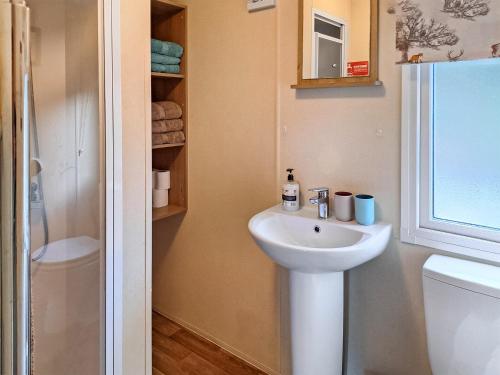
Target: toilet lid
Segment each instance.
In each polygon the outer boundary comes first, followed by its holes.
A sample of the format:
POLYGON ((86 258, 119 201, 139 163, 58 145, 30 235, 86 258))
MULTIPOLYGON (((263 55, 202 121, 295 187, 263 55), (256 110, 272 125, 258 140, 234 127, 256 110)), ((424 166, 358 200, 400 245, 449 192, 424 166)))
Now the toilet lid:
MULTIPOLYGON (((100 241, 87 236, 82 236, 80 237, 69 238, 49 243, 45 254, 37 263, 48 264, 65 263, 80 260, 88 257, 98 252, 100 245, 100 241)), ((38 256, 43 250, 43 245, 42 247, 33 252, 33 257, 38 256)))
POLYGON ((437 255, 432 255, 425 263, 423 269, 423 276, 454 286, 500 299, 500 268, 495 266, 443 256, 437 255))

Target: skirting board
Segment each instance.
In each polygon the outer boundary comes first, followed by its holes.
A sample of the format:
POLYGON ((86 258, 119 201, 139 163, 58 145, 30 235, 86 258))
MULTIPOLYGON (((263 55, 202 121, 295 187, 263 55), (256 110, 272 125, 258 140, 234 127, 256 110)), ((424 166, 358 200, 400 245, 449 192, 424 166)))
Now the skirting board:
POLYGON ((272 375, 280 375, 280 373, 273 370, 253 359, 222 341, 218 339, 198 328, 182 320, 172 316, 163 312, 159 309, 153 306, 153 311, 167 318, 181 326, 187 330, 192 332, 197 335, 217 345, 226 351, 235 356, 263 371, 267 374, 272 375))

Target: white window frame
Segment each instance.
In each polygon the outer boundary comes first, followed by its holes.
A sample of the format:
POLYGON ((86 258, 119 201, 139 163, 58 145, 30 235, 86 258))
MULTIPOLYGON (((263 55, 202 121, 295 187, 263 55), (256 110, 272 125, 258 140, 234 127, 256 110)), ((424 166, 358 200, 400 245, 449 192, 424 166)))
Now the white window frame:
POLYGON ((312 45, 311 56, 312 78, 318 78, 318 54, 319 38, 327 39, 342 44, 342 68, 341 77, 345 77, 347 74, 347 59, 348 53, 347 49, 348 43, 348 25, 343 19, 333 16, 319 9, 312 9, 312 38, 311 47, 312 45), (319 33, 315 31, 315 20, 317 19, 341 28, 342 39, 335 38, 319 33))
POLYGON ((495 262, 500 262, 500 231, 443 220, 439 220, 432 217, 431 206, 433 197, 431 185, 432 167, 431 159, 432 149, 431 139, 432 131, 432 99, 433 64, 419 64, 417 65, 404 65, 402 71, 402 157, 401 194, 401 226, 400 235, 403 242, 425 246, 451 253, 458 254, 495 262))

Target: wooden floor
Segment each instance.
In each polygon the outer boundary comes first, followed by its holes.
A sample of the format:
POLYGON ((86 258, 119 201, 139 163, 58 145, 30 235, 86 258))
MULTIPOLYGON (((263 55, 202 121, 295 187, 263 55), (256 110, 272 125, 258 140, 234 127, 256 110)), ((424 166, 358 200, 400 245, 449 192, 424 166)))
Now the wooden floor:
POLYGON ((153 318, 152 322, 153 328, 153 375, 265 375, 265 373, 257 369, 238 358, 225 351, 216 345, 196 335, 158 314, 153 312, 153 318))

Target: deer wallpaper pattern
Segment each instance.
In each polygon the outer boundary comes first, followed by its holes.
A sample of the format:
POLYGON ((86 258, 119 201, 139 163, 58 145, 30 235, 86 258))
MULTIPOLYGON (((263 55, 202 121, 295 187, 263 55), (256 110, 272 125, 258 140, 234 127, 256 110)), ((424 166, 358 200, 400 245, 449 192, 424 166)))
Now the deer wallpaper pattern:
POLYGON ((412 55, 423 54, 423 62, 450 61, 467 60, 500 57, 500 0, 398 0, 397 6, 389 8, 389 13, 396 14, 396 48, 402 57, 398 63, 407 63, 412 55))

